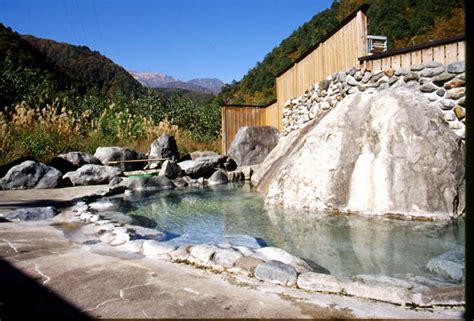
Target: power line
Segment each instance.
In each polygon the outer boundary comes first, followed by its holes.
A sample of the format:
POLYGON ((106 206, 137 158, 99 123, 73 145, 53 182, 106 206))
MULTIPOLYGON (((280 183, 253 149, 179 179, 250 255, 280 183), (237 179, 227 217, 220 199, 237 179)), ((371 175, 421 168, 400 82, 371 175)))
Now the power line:
POLYGON ((95 18, 97 29, 99 37, 99 41, 102 48, 104 48, 104 44, 102 36, 102 34, 99 21, 96 7, 95 2, 95 0, 91 0, 92 4, 92 6, 95 18))
POLYGON ((73 37, 76 44, 79 44, 77 36, 73 27, 71 23, 71 19, 68 12, 67 7, 68 6, 64 3, 68 0, 65 0, 61 2, 65 13, 66 18, 68 22, 69 30, 70 28, 71 36, 73 37))
MULTIPOLYGON (((87 38, 88 33, 86 31, 84 27, 83 20, 81 17, 77 17, 79 18, 77 19, 79 27, 82 33, 81 35, 82 43, 79 45, 84 45, 88 43, 87 38)), ((80 11, 80 6, 75 0, 71 0, 72 6, 74 11, 78 14, 80 11)))

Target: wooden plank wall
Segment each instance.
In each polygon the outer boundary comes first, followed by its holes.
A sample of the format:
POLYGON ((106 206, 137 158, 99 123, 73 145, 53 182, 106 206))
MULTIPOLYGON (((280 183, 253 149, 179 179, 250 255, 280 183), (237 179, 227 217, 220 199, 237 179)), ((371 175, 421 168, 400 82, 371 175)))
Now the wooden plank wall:
POLYGON ((265 111, 265 121, 264 125, 276 127, 280 132, 282 129, 281 119, 279 117, 278 106, 277 101, 269 106, 264 109, 265 111))
POLYGON ((311 85, 324 79, 335 72, 359 66, 358 58, 367 54, 367 48, 366 39, 367 35, 366 28, 367 22, 365 14, 360 10, 356 16, 340 29, 331 37, 322 43, 312 52, 276 79, 276 88, 279 118, 281 123, 283 112, 283 105, 290 99, 302 95, 309 89, 311 85))
POLYGON ((412 51, 407 53, 397 54, 387 57, 376 59, 363 61, 362 63, 365 68, 375 71, 384 70, 388 68, 410 68, 411 65, 416 64, 425 64, 431 61, 436 61, 444 64, 448 64, 459 61, 465 61, 465 41, 463 40, 457 42, 430 47, 412 51))
POLYGON ((276 89, 277 101, 266 108, 239 106, 223 106, 221 110, 222 116, 222 153, 227 153, 229 147, 239 128, 243 126, 271 125, 282 131, 283 107, 287 100, 302 95, 312 84, 320 81, 335 72, 354 66, 359 66, 358 58, 367 54, 366 33, 367 20, 365 14, 359 10, 356 15, 329 38, 323 42, 313 51, 282 74, 276 78, 276 89))
POLYGON ((231 143, 234 138, 240 127, 247 126, 262 126, 266 124, 266 108, 254 107, 230 106, 225 106, 221 108, 222 122, 222 153, 226 154, 231 143))

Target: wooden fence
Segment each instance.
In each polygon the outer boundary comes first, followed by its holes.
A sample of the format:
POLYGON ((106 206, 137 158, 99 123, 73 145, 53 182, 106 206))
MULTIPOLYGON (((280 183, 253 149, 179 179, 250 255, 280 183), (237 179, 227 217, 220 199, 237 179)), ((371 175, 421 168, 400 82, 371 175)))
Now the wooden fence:
POLYGON ((231 143, 240 127, 247 126, 261 126, 265 125, 266 113, 266 109, 261 106, 229 105, 221 108, 222 122, 222 153, 226 154, 231 143))
POLYGON ((309 89, 311 85, 324 79, 335 72, 358 66, 375 71, 390 68, 408 68, 414 64, 425 64, 430 61, 436 61, 446 64, 465 60, 465 39, 463 35, 400 49, 369 55, 367 51, 367 19, 365 13, 369 6, 363 5, 356 10, 321 41, 311 48, 296 61, 277 75, 276 80, 276 101, 267 106, 237 105, 222 106, 222 153, 226 153, 239 128, 245 126, 271 125, 282 131, 283 108, 288 100, 303 95, 309 89))
POLYGON ((317 83, 333 73, 339 71, 355 66, 359 64, 358 58, 367 55, 367 33, 366 29, 367 21, 366 16, 363 10, 358 10, 348 17, 341 25, 328 35, 318 45, 314 47, 291 66, 278 75, 276 79, 276 87, 278 110, 280 121, 282 118, 284 105, 289 99, 303 95, 307 89, 308 90, 312 84, 317 83))
POLYGON ((271 125, 282 131, 283 107, 287 100, 301 95, 314 83, 324 79, 328 74, 358 65, 358 57, 366 55, 367 51, 366 41, 367 33, 366 29, 367 21, 365 13, 369 6, 363 5, 352 13, 321 41, 311 48, 296 61, 277 75, 276 82, 276 92, 277 100, 266 106, 238 105, 228 105, 222 106, 222 153, 226 153, 231 142, 240 127, 248 126, 271 125))
POLYGON ((465 35, 459 35, 453 37, 421 44, 413 46, 390 51, 380 53, 368 56, 360 57, 359 59, 361 67, 367 68, 373 71, 383 70, 389 68, 410 68, 411 65, 418 64, 425 64, 431 61, 436 61, 446 65, 455 62, 465 60, 465 35))

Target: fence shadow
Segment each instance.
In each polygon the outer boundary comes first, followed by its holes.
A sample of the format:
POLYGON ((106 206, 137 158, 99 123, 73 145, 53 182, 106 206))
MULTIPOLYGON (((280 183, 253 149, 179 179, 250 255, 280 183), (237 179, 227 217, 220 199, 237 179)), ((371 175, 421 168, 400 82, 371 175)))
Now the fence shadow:
POLYGON ((78 308, 56 293, 43 285, 6 261, 0 258, 0 320, 18 320, 26 317, 30 319, 45 318, 49 320, 93 320, 90 316, 84 313, 78 308))

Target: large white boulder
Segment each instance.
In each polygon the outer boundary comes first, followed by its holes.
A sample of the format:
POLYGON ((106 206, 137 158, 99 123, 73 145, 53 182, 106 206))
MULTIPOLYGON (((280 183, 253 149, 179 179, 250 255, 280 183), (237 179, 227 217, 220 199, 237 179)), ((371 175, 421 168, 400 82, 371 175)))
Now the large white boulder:
POLYGON ((259 191, 265 194, 267 202, 284 206, 311 209, 333 209, 346 212, 358 212, 366 214, 397 214, 413 216, 429 216, 437 218, 448 218, 458 216, 464 212, 464 147, 457 136, 450 130, 441 112, 426 99, 422 94, 408 88, 390 88, 370 93, 360 93, 346 97, 336 108, 311 121, 304 127, 279 140, 278 145, 268 156, 253 179, 259 191))

